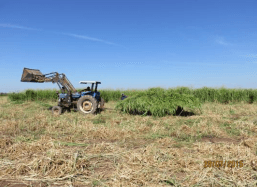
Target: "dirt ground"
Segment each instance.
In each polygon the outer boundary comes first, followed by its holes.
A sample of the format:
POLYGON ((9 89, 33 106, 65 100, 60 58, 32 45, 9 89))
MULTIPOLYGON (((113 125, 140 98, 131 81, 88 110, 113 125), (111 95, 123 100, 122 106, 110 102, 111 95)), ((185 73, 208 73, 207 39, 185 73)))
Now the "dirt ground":
MULTIPOLYGON (((0 102, 0 186, 16 187, 35 186, 72 186, 76 187, 89 186, 257 186, 257 151, 256 146, 257 134, 257 105, 246 103, 230 103, 226 104, 212 103, 205 103, 200 111, 193 111, 195 115, 187 116, 168 116, 160 118, 156 117, 123 114, 114 110, 106 110, 97 115, 83 115, 77 112, 67 112, 59 116, 53 116, 47 107, 57 104, 52 102, 37 102, 11 103, 6 96, 1 96, 0 102), (222 161, 222 165, 217 165, 215 161, 222 161)), ((116 102, 110 102, 106 104, 106 108, 114 108, 116 102)))

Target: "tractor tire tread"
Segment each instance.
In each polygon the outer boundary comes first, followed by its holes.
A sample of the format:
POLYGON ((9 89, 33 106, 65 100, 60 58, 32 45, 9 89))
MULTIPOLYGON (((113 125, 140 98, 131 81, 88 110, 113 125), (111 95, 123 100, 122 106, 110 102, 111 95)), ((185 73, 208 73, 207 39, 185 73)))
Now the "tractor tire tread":
POLYGON ((85 115, 90 114, 94 114, 96 112, 97 108, 97 102, 95 98, 90 95, 86 95, 81 97, 80 97, 77 103, 77 110, 81 113, 85 115), (93 109, 89 112, 85 112, 82 108, 81 106, 85 100, 89 100, 92 104, 93 109))
POLYGON ((62 113, 62 107, 58 106, 53 106, 52 109, 52 114, 57 115, 61 115, 62 113))

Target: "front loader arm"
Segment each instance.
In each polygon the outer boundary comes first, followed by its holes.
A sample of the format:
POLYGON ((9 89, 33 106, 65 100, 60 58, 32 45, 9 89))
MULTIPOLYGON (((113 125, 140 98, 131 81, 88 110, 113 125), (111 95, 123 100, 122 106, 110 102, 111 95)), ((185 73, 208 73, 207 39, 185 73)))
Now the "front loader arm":
POLYGON ((67 78, 65 74, 60 74, 56 72, 54 72, 47 74, 42 74, 39 70, 33 69, 24 68, 23 73, 21 78, 21 82, 36 82, 40 83, 47 82, 57 83, 60 89, 62 89, 63 86, 67 91, 72 92, 77 92, 73 85, 71 83, 67 78))

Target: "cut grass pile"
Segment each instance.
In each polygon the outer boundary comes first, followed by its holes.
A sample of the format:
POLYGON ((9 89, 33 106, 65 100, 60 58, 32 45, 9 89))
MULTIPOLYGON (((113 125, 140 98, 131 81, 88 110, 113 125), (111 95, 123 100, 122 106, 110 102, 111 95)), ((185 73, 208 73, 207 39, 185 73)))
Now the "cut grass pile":
POLYGON ((124 100, 120 101, 119 102, 116 106, 116 109, 122 111, 126 113, 135 113, 145 115, 151 115, 161 117, 168 115, 175 114, 178 107, 178 106, 183 108, 186 107, 192 109, 196 109, 196 108, 200 109, 201 105, 201 104, 198 99, 191 95, 186 94, 177 92, 176 91, 171 89, 167 90, 160 88, 151 88, 144 92, 141 92, 124 100))
POLYGON ((122 93, 128 96, 133 96, 139 93, 144 92, 146 91, 144 90, 135 90, 137 89, 131 90, 115 90, 107 89, 105 90, 99 90, 99 91, 101 94, 101 96, 106 102, 111 101, 117 101, 121 99, 121 95, 122 93))
MULTIPOLYGON (((187 94, 192 95, 197 98, 198 98, 200 102, 204 103, 205 102, 217 102, 221 103, 238 102, 244 102, 253 103, 257 101, 257 89, 238 89, 216 88, 211 88, 205 87, 197 89, 193 89, 186 87, 179 87, 167 89, 168 91, 172 90, 178 93, 183 94, 187 94)), ((56 101, 57 97, 56 92, 58 90, 29 90, 19 93, 13 93, 7 94, 11 101, 18 101, 39 100, 45 100, 56 101)), ((99 90, 103 99, 107 102, 110 101, 116 101, 120 100, 122 93, 130 97, 132 97, 141 93, 148 92, 148 90, 111 90, 106 89, 104 90, 99 90)), ((82 89, 77 89, 80 90, 82 89)))

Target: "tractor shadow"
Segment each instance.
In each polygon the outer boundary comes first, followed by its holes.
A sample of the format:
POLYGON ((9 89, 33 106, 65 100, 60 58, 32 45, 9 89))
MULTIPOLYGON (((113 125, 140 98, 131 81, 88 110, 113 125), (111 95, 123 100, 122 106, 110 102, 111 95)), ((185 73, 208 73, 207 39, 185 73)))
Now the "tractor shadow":
MULTIPOLYGON (((179 106, 178 106, 174 114, 172 114, 168 112, 166 112, 167 115, 180 116, 186 117, 188 116, 192 116, 196 114, 194 112, 190 112, 183 110, 183 108, 179 106)), ((145 112, 144 112, 136 110, 133 110, 129 111, 129 114, 134 115, 142 115, 145 114, 146 116, 152 116, 152 113, 149 111, 147 111, 146 114, 145 113, 145 112)))
POLYGON ((183 117, 192 116, 196 114, 194 112, 190 112, 183 110, 183 107, 178 106, 175 114, 172 115, 175 116, 185 116, 183 117))
MULTIPOLYGON (((180 116, 186 117, 188 116, 192 116, 196 114, 194 112, 190 112, 183 110, 183 108, 179 106, 176 110, 174 114, 173 114, 166 112, 167 115, 180 116)), ((133 115, 142 115, 144 114, 147 116, 152 116, 152 114, 149 110, 146 114, 145 113, 145 112, 140 111, 136 110, 132 110, 128 112, 130 113, 128 114, 133 115)), ((114 109, 106 108, 104 109, 97 109, 95 113, 94 113, 95 115, 100 114, 101 114, 101 112, 108 110, 112 110, 114 109)), ((76 109, 63 109, 63 113, 67 113, 66 112, 70 113, 71 111, 74 112, 78 112, 78 110, 76 109)), ((50 107, 47 109, 51 111, 53 107, 50 107)))

